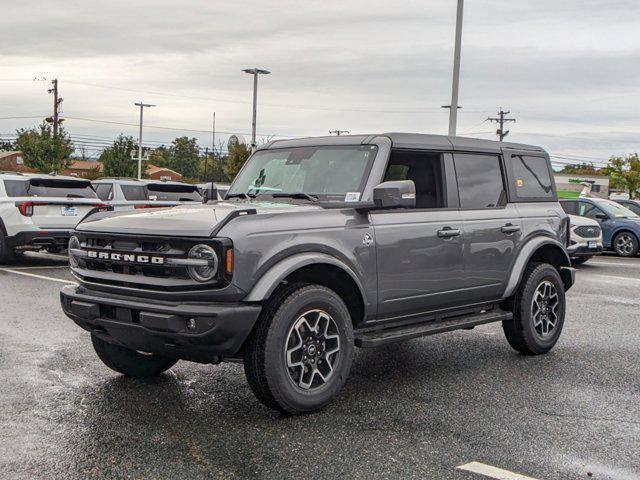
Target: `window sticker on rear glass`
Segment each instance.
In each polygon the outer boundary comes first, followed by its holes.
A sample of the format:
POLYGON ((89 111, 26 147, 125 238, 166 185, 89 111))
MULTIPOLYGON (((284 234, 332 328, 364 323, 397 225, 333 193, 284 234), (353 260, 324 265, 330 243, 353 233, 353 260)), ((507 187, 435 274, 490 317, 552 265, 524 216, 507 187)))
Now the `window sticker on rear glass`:
POLYGON ((360 192, 347 192, 345 196, 345 202, 358 202, 360 198, 360 192))
POLYGON ((519 187, 523 187, 524 184, 523 179, 517 179, 517 186, 519 187))

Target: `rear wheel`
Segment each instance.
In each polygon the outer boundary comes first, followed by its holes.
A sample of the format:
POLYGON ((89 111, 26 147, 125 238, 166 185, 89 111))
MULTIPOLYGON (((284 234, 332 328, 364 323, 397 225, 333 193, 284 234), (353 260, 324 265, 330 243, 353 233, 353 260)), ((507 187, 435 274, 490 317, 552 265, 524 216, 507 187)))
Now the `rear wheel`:
POLYGON ((172 367, 177 361, 177 360, 150 354, 146 354, 122 347, 105 341, 92 334, 91 337, 94 349, 102 362, 111 369, 115 371, 134 378, 140 378, 157 376, 172 367))
POLYGON ((626 257, 630 257, 635 256, 638 252, 639 248, 639 244, 638 239, 633 233, 627 232, 620 232, 614 237, 613 242, 613 246, 614 250, 619 256, 626 257))
POLYGON ((265 406, 293 414, 306 413, 321 409, 335 397, 344 384, 349 374, 354 352, 353 330, 349 312, 341 298, 333 291, 323 286, 312 284, 294 284, 283 289, 267 303, 257 325, 248 342, 244 359, 244 368, 249 385, 256 396, 265 406))
POLYGON ((551 265, 543 263, 530 263, 525 270, 519 287, 513 300, 513 320, 503 322, 503 329, 510 346, 521 353, 531 355, 544 354, 551 350, 556 343, 562 331, 565 313, 565 294, 564 285, 557 270, 551 265))

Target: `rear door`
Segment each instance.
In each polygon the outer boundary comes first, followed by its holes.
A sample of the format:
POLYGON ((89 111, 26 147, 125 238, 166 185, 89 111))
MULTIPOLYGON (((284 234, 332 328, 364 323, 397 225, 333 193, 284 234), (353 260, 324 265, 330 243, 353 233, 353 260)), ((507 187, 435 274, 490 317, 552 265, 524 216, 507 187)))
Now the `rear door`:
POLYGON ((465 303, 480 302, 499 299, 503 291, 519 243, 522 237, 522 225, 516 205, 507 203, 504 168, 500 154, 462 153, 455 153, 454 158, 460 199, 461 215, 464 232, 464 254, 466 275, 465 282, 465 303))

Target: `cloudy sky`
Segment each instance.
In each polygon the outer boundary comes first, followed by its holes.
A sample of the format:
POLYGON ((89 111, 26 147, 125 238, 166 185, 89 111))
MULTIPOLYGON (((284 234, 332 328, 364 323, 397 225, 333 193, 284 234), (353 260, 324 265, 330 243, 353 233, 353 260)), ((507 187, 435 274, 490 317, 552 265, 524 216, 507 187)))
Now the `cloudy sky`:
MULTIPOLYGON (((399 131, 446 133, 448 113, 439 106, 449 103, 456 0, 387 1, 375 0, 274 1, 193 1, 129 0, 52 2, 23 0, 0 12, 0 134, 12 134, 17 128, 33 126, 51 112, 52 97, 46 93, 51 78, 59 78, 67 131, 93 153, 120 132, 136 135, 138 115, 133 103, 140 100, 158 105, 145 114, 145 137, 155 145, 183 134, 197 136, 202 146, 211 145, 211 117, 215 110, 219 135, 251 132, 251 78, 240 69, 255 66, 270 69, 273 74, 260 78, 258 132, 260 137, 322 135, 335 128, 360 133, 399 131)), ((639 150, 640 136, 640 1, 630 0, 466 0, 464 22, 458 134, 494 139, 495 127, 484 120, 502 106, 518 120, 511 128, 510 140, 544 145, 561 162, 573 157, 596 161, 639 150)))

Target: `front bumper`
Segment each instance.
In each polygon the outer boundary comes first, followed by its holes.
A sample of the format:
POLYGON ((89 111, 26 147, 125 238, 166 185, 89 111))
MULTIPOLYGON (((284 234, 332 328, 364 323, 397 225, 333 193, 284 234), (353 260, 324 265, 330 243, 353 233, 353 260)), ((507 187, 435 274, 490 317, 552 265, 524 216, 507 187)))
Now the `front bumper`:
POLYGON ((596 255, 602 253, 604 247, 600 244, 595 248, 590 248, 585 245, 574 246, 567 249, 569 256, 572 258, 596 255))
POLYGON ((172 358, 189 360, 204 363, 215 363, 223 357, 237 354, 250 333, 261 311, 261 305, 242 303, 193 303, 163 302, 141 298, 110 295, 91 291, 81 286, 70 285, 63 287, 60 293, 62 309, 78 325, 108 342, 120 345, 130 349, 156 354, 172 358), (186 327, 191 319, 195 322, 193 330, 186 327))
POLYGON ((36 249, 51 248, 66 249, 72 230, 34 230, 30 231, 25 231, 6 238, 6 243, 10 248, 27 249, 36 249))

